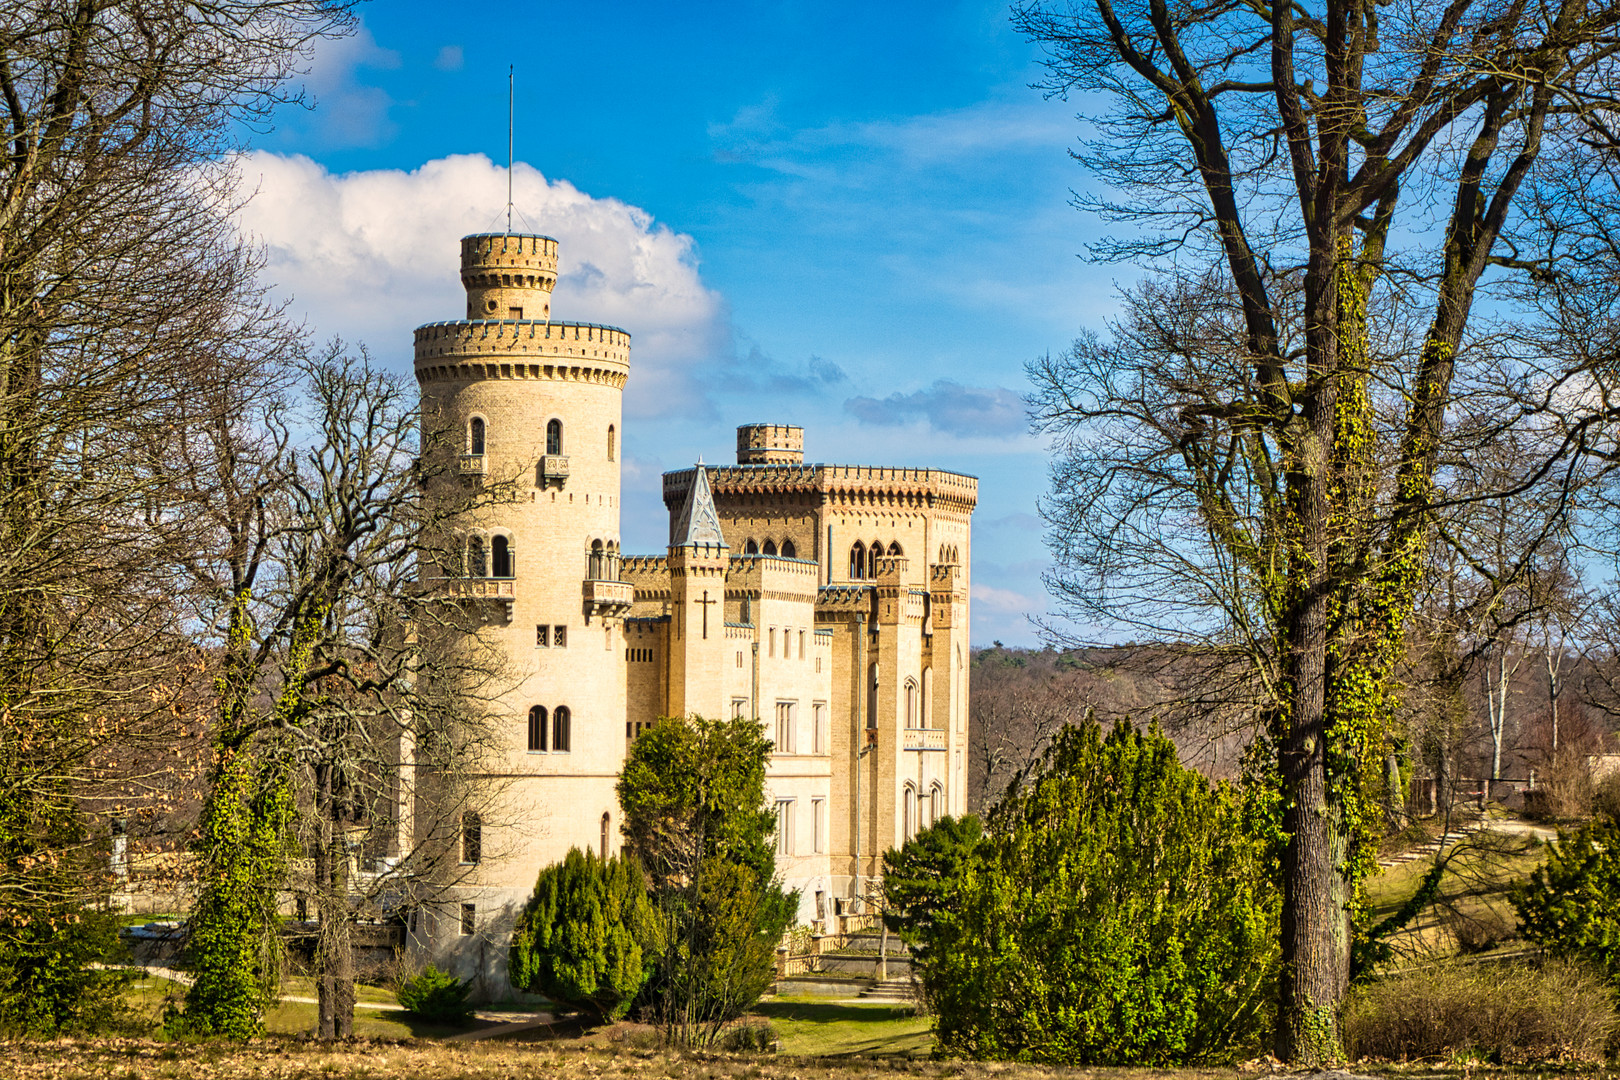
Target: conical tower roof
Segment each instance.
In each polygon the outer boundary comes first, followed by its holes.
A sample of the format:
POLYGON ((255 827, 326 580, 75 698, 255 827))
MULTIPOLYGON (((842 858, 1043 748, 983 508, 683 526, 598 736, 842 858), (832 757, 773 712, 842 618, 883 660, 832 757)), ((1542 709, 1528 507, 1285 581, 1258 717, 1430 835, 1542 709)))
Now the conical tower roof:
POLYGON ((713 499, 705 468, 701 462, 696 465, 694 478, 682 510, 672 524, 670 547, 725 546, 720 520, 713 499))

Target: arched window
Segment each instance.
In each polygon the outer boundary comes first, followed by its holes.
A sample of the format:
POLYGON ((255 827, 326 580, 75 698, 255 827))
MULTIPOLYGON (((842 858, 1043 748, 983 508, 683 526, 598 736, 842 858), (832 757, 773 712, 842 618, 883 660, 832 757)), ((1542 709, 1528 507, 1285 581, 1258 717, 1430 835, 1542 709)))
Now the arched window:
POLYGON ((940 783, 936 782, 931 786, 929 798, 929 825, 937 823, 944 814, 944 807, 943 790, 940 783))
POLYGON ((478 864, 481 860, 481 820, 478 814, 468 810, 462 815, 460 844, 461 848, 460 862, 465 865, 478 864))
POLYGON ((903 550, 897 542, 891 542, 887 553, 889 557, 903 557, 903 550))
POLYGON ((608 580, 620 580, 620 569, 621 563, 618 543, 614 541, 608 541, 606 554, 607 564, 606 570, 608 580))
POLYGON ((849 577, 853 580, 865 578, 866 556, 864 545, 857 540, 851 549, 849 577))
POLYGON ((558 706, 553 711, 552 750, 556 752, 570 752, 571 718, 570 710, 565 706, 558 706))
POLYGON ((528 721, 528 751, 543 752, 547 749, 547 710, 542 706, 535 705, 529 710, 528 721))
POLYGON ((609 425, 607 432, 607 458, 610 462, 616 460, 616 431, 614 425, 609 425))
POLYGON ((918 689, 915 680, 907 678, 904 685, 904 709, 905 727, 910 728, 915 728, 919 726, 918 705, 918 689))
POLYGON ((877 563, 884 553, 884 549, 881 541, 874 540, 868 550, 868 568, 866 576, 874 580, 878 574, 877 563))
POLYGON ((764 543, 762 551, 765 556, 777 556, 777 548, 773 540, 767 539, 764 543))
POLYGON ((548 422, 546 433, 546 454, 551 455, 559 455, 563 453, 562 427, 560 419, 553 419, 548 422))
POLYGON ((604 546, 600 539, 592 542, 588 557, 588 568, 587 577, 594 580, 604 579, 604 546))
POLYGON ((467 547, 467 560, 466 573, 469 578, 482 578, 487 576, 488 570, 484 537, 477 535, 473 535, 468 538, 467 547))
POLYGON ((757 542, 751 538, 746 541, 744 549, 744 554, 750 556, 759 554, 759 547, 757 542))
POLYGON ((796 548, 791 540, 784 540, 781 549, 781 555, 785 558, 796 558, 796 548))
POLYGON ((491 540, 492 562, 492 576, 496 578, 513 578, 513 564, 510 541, 506 536, 497 534, 491 540))
POLYGON ((914 786, 909 782, 904 786, 903 809, 903 823, 902 840, 909 840, 916 834, 917 792, 914 786))
POLYGON ((609 812, 603 812, 600 822, 600 847, 601 857, 604 862, 608 859, 610 830, 610 816, 609 812))
POLYGON ((475 416, 470 419, 468 426, 468 453, 472 455, 485 455, 486 433, 486 426, 484 418, 475 416))

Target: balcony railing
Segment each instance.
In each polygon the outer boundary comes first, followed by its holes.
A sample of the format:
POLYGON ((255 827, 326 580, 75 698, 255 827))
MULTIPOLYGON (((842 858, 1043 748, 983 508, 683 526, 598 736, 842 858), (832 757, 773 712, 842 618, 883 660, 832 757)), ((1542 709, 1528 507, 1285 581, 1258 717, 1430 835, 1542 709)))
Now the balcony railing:
POLYGON ((515 598, 515 580, 511 578, 459 578, 447 577, 439 579, 436 585, 442 595, 455 599, 474 601, 488 601, 501 604, 508 620, 512 617, 515 598))
POLYGON ((589 578, 584 581, 584 599, 588 615, 595 617, 608 616, 621 616, 629 610, 634 601, 634 586, 630 582, 589 578))
POLYGON ((947 749, 947 731, 940 729, 905 729, 903 747, 907 750, 930 751, 943 751, 947 749))
POLYGON ((459 473, 464 476, 474 476, 481 477, 486 474, 486 456, 482 454, 464 454, 459 457, 459 473))

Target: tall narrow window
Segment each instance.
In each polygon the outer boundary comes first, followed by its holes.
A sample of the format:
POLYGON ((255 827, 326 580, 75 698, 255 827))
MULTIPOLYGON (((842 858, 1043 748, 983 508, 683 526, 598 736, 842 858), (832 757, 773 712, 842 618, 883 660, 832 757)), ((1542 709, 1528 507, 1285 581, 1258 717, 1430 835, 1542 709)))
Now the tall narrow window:
POLYGON ((604 811, 600 820, 600 857, 604 862, 608 859, 609 851, 610 825, 610 813, 604 811))
POLYGON ((764 543, 762 549, 762 553, 767 556, 777 556, 777 547, 773 540, 767 539, 764 543))
POLYGON ((551 455, 559 455, 563 453, 562 422, 558 419, 553 419, 548 422, 546 433, 546 454, 551 455))
POLYGON ((823 853, 825 849, 825 799, 811 799, 812 830, 812 852, 818 854, 823 853))
POLYGON ((472 455, 485 455, 486 431, 486 425, 484 419, 480 417, 474 417, 469 421, 468 430, 468 453, 472 455))
POLYGON ((547 748, 547 710, 542 706, 535 705, 529 710, 528 723, 528 750, 534 752, 544 752, 547 748))
POLYGON ((929 798, 929 825, 937 823, 944 814, 944 796, 942 786, 936 782, 931 786, 929 798))
POLYGON ((795 753, 796 702, 779 701, 776 705, 775 751, 786 755, 795 753))
POLYGON ((467 551, 467 576, 473 578, 482 578, 486 576, 488 571, 485 543, 483 537, 474 535, 468 538, 467 551))
POLYGON ((857 580, 865 578, 866 560, 865 546, 858 540, 851 548, 849 575, 850 579, 857 580))
POLYGON ((780 855, 791 855, 793 851, 793 800, 785 799, 776 801, 776 852, 780 855))
POLYGON ((803 629, 798 632, 798 657, 801 661, 806 658, 806 633, 803 629))
POLYGON ((932 705, 933 687, 931 667, 924 667, 922 674, 920 712, 920 726, 925 728, 932 727, 933 712, 932 705))
POLYGON ((496 578, 511 578, 513 574, 513 565, 511 547, 509 538, 503 535, 497 535, 492 538, 491 544, 492 560, 493 565, 492 576, 496 578))
POLYGON ((912 784, 908 783, 904 787, 903 808, 903 825, 902 838, 909 841, 914 835, 916 830, 917 798, 917 792, 912 784))
POLYGON ((566 752, 571 750, 571 717, 570 710, 565 706, 558 706, 553 710, 552 743, 552 750, 558 752, 566 752))
POLYGON ((604 547, 600 539, 592 542, 588 557, 588 568, 587 577, 594 580, 601 580, 604 576, 604 547))
POLYGON ((607 458, 610 462, 616 460, 616 431, 614 425, 609 425, 607 432, 607 458))
POLYGON ((874 540, 868 550, 868 567, 866 576, 873 579, 877 578, 877 562, 883 556, 884 550, 881 542, 874 540))
POLYGON ((796 548, 791 540, 784 540, 781 546, 780 552, 782 557, 787 558, 796 558, 796 548))
POLYGON ((818 702, 813 705, 812 753, 819 755, 827 753, 827 729, 828 707, 825 702, 818 702))
POLYGON ((918 700, 917 685, 915 681, 909 678, 904 683, 904 711, 905 727, 914 728, 918 726, 918 700))
POLYGON ((460 925, 460 933, 464 936, 470 936, 474 934, 476 929, 476 906, 472 903, 463 903, 460 907, 461 912, 460 925))
POLYGON ((462 814, 461 827, 461 863, 465 865, 478 864, 481 860, 481 819, 477 813, 469 811, 462 814))

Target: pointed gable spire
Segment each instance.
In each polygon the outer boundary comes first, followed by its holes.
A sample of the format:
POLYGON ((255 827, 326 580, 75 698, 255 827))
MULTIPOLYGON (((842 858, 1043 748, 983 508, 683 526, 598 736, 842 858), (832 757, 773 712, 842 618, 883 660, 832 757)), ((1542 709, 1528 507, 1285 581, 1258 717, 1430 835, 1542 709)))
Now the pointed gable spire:
POLYGON ((672 524, 671 547, 714 546, 725 546, 720 522, 704 467, 701 462, 696 467, 693 481, 681 512, 672 524))

